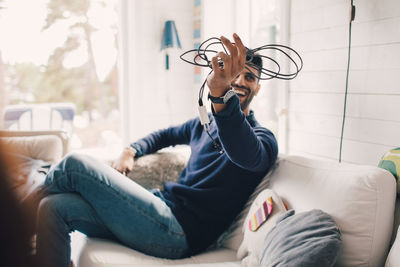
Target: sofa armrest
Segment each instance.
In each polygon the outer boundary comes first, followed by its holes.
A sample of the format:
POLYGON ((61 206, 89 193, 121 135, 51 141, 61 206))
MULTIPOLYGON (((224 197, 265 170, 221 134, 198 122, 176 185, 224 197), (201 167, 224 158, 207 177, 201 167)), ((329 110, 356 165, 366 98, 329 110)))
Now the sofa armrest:
POLYGON ((46 161, 54 163, 58 162, 68 151, 69 141, 67 134, 63 131, 0 131, 0 137, 3 143, 7 144, 12 147, 13 151, 20 154, 36 159, 40 159, 46 161))
POLYGON ((58 130, 38 131, 13 131, 1 130, 0 133, 0 137, 20 137, 33 136, 52 135, 56 136, 61 140, 62 144, 62 156, 64 156, 68 153, 69 149, 69 139, 68 135, 66 131, 58 130))

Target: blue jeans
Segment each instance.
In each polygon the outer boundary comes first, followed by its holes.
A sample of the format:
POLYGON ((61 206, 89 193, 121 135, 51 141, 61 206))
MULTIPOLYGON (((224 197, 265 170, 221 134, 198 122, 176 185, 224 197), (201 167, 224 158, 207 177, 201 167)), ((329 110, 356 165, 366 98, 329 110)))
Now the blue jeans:
POLYGON ((37 255, 51 266, 58 267, 67 267, 70 263, 70 232, 77 230, 91 237, 95 237, 115 240, 131 248, 153 256, 168 258, 181 258, 188 255, 189 250, 185 234, 170 208, 160 194, 157 196, 110 167, 89 157, 80 155, 70 155, 65 158, 47 174, 43 189, 45 196, 39 203, 37 218, 37 255))

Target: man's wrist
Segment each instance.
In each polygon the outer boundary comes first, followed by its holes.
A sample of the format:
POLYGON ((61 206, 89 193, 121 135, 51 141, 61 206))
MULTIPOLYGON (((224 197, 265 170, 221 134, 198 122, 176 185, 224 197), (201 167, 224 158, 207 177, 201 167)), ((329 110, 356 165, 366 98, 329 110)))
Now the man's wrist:
POLYGON ((229 89, 231 90, 226 91, 224 95, 220 97, 216 97, 212 96, 209 92, 208 97, 208 99, 210 99, 212 103, 217 104, 226 104, 232 97, 236 95, 235 91, 231 88, 229 89))
POLYGON ((226 104, 212 104, 212 114, 217 117, 228 117, 232 116, 233 112, 235 112, 235 110, 240 110, 240 102, 238 97, 237 95, 228 100, 230 101, 228 101, 226 104), (223 106, 223 108, 219 108, 222 106, 223 106))
POLYGON ((213 97, 222 97, 227 91, 231 89, 231 85, 229 84, 227 85, 222 87, 214 88, 210 88, 209 86, 209 94, 213 97))
POLYGON ((135 157, 137 152, 136 149, 132 148, 134 147, 129 146, 127 147, 125 147, 124 150, 125 153, 132 157, 135 157))

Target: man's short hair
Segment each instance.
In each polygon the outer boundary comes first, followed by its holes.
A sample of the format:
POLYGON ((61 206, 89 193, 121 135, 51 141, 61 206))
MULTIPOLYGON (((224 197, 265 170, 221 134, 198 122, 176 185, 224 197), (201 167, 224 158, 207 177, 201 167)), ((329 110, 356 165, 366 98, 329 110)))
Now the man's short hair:
POLYGON ((258 54, 253 54, 253 55, 250 60, 250 61, 254 67, 258 69, 258 74, 260 77, 261 73, 261 72, 263 65, 262 57, 258 54))

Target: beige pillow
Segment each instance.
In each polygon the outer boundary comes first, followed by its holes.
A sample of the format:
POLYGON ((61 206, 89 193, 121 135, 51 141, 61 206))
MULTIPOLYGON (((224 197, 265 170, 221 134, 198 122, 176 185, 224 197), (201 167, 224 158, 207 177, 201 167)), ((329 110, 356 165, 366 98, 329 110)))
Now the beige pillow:
POLYGON ((253 267, 257 267, 259 263, 259 257, 263 247, 264 240, 269 231, 275 226, 277 220, 286 210, 285 206, 281 199, 274 191, 270 189, 266 189, 259 194, 254 201, 244 222, 242 227, 242 231, 244 234, 243 240, 237 252, 237 258, 242 261, 242 266, 253 267), (249 221, 254 215, 257 211, 269 197, 272 197, 272 204, 273 202, 272 212, 264 223, 255 231, 251 231, 249 228, 249 221))
POLYGON ((61 159, 62 155, 63 146, 62 142, 60 138, 54 135, 39 135, 41 136, 5 137, 1 137, 0 140, 7 146, 11 147, 14 153, 16 153, 35 159, 39 159, 47 162, 56 163, 61 159))

